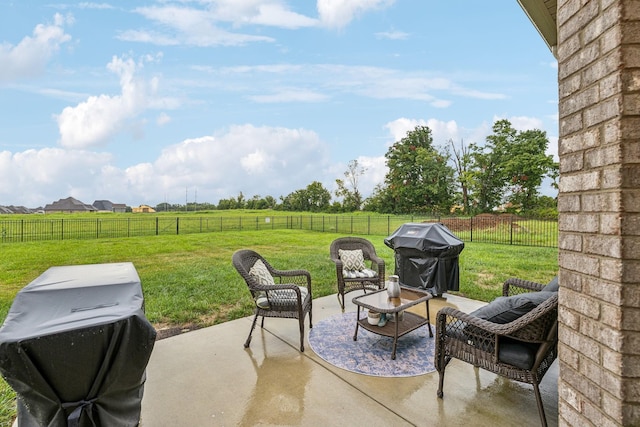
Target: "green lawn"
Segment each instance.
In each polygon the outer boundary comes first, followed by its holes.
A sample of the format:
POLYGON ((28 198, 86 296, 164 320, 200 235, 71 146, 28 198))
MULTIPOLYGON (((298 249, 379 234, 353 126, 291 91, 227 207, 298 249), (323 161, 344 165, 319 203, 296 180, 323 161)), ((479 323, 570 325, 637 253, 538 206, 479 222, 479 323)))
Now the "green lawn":
MULTIPOLYGON (((305 268, 311 272, 314 298, 336 293, 335 268, 329 258, 329 246, 332 240, 344 235, 340 234, 291 230, 276 231, 250 231, 108 239, 31 242, 0 245, 0 320, 4 319, 17 292, 51 266, 117 262, 129 261, 134 264, 141 278, 145 297, 146 315, 156 327, 184 325, 207 326, 250 315, 252 311, 252 302, 243 282, 231 264, 231 255, 236 249, 251 248, 265 256, 276 268, 289 269, 305 268)), ((479 300, 488 301, 500 295, 502 282, 509 277, 519 277, 546 283, 558 272, 557 249, 477 243, 467 243, 460 257, 460 295, 479 300)), ((15 413, 14 393, 4 382, 0 380, 0 426, 10 426, 15 413)), ((378 253, 387 262, 387 274, 393 274, 393 251, 382 243, 385 236, 364 236, 373 243, 378 253)))

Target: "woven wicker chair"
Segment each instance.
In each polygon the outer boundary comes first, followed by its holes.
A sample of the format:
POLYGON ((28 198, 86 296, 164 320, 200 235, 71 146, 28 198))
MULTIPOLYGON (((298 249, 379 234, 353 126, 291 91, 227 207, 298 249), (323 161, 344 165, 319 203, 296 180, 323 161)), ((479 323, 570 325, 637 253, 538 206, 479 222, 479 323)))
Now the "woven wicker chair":
MULTIPOLYGON (((534 392, 542 425, 547 425, 539 388, 539 384, 547 371, 557 357, 557 347, 558 335, 557 328, 558 294, 554 291, 549 298, 527 313, 508 323, 494 323, 462 312, 452 307, 445 307, 438 312, 436 322, 436 337, 435 366, 439 374, 438 397, 442 398, 445 368, 453 357, 507 378, 533 385, 534 392), (526 354, 530 357, 524 362, 514 362, 514 356, 518 359, 526 354), (510 363, 503 362, 509 357, 510 363)), ((507 296, 543 290, 544 284, 518 279, 508 279, 503 286, 503 295, 507 296)))
POLYGON ((264 327, 264 318, 269 317, 298 319, 300 335, 300 351, 304 352, 304 318, 308 313, 309 319, 309 328, 312 328, 312 300, 311 277, 309 272, 305 270, 279 270, 272 267, 261 255, 252 250, 244 249, 235 252, 232 257, 232 263, 247 285, 255 302, 255 314, 249 335, 244 345, 245 349, 249 347, 258 316, 262 316, 261 327, 264 327), (275 284, 264 284, 252 271, 252 267, 260 260, 275 284))
POLYGON ((336 267, 338 291, 337 296, 343 312, 345 307, 345 294, 355 290, 378 290, 384 288, 385 272, 385 263, 383 259, 378 256, 372 243, 365 239, 357 237, 343 237, 333 241, 330 246, 330 256, 336 267), (339 255, 340 249, 345 250, 362 250, 366 266, 375 273, 375 277, 345 277, 343 263, 339 255))

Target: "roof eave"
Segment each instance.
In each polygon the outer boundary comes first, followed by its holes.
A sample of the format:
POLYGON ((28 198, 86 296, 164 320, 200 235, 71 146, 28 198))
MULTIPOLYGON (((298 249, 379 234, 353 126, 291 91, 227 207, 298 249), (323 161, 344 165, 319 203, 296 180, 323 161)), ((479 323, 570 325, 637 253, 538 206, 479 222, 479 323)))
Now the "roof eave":
POLYGON ((551 2, 543 0, 517 0, 520 5, 531 21, 555 57, 556 56, 557 38, 557 24, 555 16, 550 13, 547 4, 550 3, 555 7, 556 1, 551 2))

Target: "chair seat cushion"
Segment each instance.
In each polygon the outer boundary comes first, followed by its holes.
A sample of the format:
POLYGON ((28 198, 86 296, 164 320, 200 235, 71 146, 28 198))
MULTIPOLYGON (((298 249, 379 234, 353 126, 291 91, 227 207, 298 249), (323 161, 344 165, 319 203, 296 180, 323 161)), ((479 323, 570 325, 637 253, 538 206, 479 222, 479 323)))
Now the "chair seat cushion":
POLYGON ((506 338, 502 338, 499 347, 498 359, 502 362, 522 369, 529 370, 533 367, 535 360, 536 353, 539 347, 539 344, 526 343, 506 338))
POLYGON ((340 260, 342 261, 344 270, 355 271, 361 271, 365 269, 365 264, 364 255, 362 249, 348 250, 338 249, 340 260))
POLYGON ((495 299, 490 303, 470 313, 470 315, 495 323, 502 324, 508 323, 517 319, 527 313, 553 295, 553 292, 548 292, 541 291, 537 292, 531 292, 505 297, 499 297, 495 299))
MULTIPOLYGON (((271 290, 261 294, 256 297, 255 302, 258 307, 265 310, 282 308, 287 307, 297 307, 297 295, 295 291, 291 289, 280 289, 278 290, 271 290)), ((301 298, 303 302, 308 294, 308 289, 302 286, 298 286, 301 292, 301 298)))
POLYGON ((368 278, 374 278, 378 276, 378 273, 371 269, 365 268, 361 270, 349 270, 343 269, 343 276, 345 279, 368 278))

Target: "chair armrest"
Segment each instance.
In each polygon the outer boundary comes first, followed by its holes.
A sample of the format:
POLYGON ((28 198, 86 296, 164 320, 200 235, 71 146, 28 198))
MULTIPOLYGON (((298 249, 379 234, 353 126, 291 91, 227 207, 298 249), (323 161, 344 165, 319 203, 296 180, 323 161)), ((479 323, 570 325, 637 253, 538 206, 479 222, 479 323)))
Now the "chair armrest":
POLYGON ((384 281, 385 277, 385 261, 380 257, 374 254, 370 255, 370 259, 372 263, 372 269, 377 270, 378 275, 380 279, 380 280, 384 281))
POLYGON ((529 292, 533 292, 542 290, 545 285, 540 283, 535 282, 522 279, 514 278, 508 278, 503 284, 503 296, 507 296, 529 292))
POLYGON ((273 269, 271 272, 272 277, 279 280, 280 284, 292 284, 296 285, 305 286, 311 291, 311 277, 310 273, 306 270, 283 270, 273 269))
POLYGON ((558 295, 553 295, 529 312, 511 322, 503 324, 494 323, 463 312, 452 307, 444 307, 438 311, 436 319, 436 332, 441 328, 446 335, 459 340, 468 339, 472 341, 476 340, 489 341, 496 345, 499 336, 506 336, 528 342, 543 342, 547 340, 549 330, 557 320, 557 307, 558 295))
POLYGON ((332 262, 334 262, 338 268, 339 267, 341 270, 343 264, 340 258, 335 257, 331 257, 332 262))
POLYGON ((482 319, 461 311, 453 307, 444 307, 438 311, 436 319, 437 326, 449 326, 449 328, 444 328, 446 335, 451 335, 453 331, 464 333, 464 329, 468 326, 473 326, 487 332, 487 334, 494 335, 506 335, 514 331, 513 322, 502 324, 495 323, 482 319))

